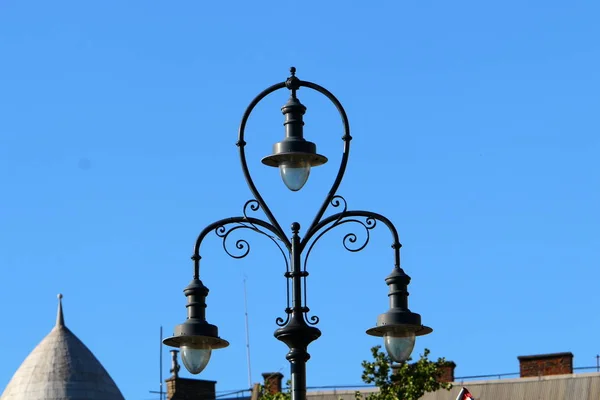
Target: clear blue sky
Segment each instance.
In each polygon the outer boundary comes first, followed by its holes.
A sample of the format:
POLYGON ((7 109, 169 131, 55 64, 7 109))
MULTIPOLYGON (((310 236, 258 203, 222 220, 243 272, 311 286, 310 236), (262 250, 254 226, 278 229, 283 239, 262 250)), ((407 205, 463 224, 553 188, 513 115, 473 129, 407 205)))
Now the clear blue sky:
MULTIPOLYGON (((457 376, 518 371, 517 355, 572 350, 576 366, 594 365, 598 351, 598 307, 600 199, 599 138, 600 5, 595 1, 494 2, 290 2, 4 1, 0 3, 0 251, 2 311, 0 385, 2 390, 22 361, 54 324, 57 292, 63 292, 66 324, 94 351, 129 400, 158 398, 147 392, 158 388, 159 325, 168 333, 186 317, 182 290, 192 277, 192 244, 203 227, 217 219, 237 215, 250 195, 238 164, 237 125, 248 102, 265 87, 286 79, 290 65, 297 66, 299 78, 320 83, 337 95, 348 111, 354 140, 348 169, 340 191, 352 208, 384 213, 398 226, 403 244, 403 267, 412 277, 410 305, 435 332, 417 343, 415 354, 426 348, 457 363, 457 376)), ((387 288, 383 280, 392 268, 389 233, 381 226, 364 252, 351 255, 341 245, 344 229, 333 232, 316 247, 309 266, 309 307, 320 317, 323 336, 309 347, 308 385, 360 384, 361 362, 378 341, 364 333, 387 308, 387 288)), ((261 372, 281 370, 289 378, 285 346, 274 338, 275 320, 285 309, 284 269, 278 251, 265 239, 246 234, 254 249, 246 259, 237 262, 225 255, 217 237, 208 238, 203 249, 202 281, 210 288, 207 315, 232 346, 216 352, 201 377, 218 381, 218 391, 247 388, 242 278, 247 277, 253 381, 261 381, 261 372)), ((248 125, 248 154, 255 181, 285 228, 295 219, 307 226, 323 198, 340 162, 342 128, 334 108, 318 95, 302 89, 298 95, 307 107, 305 134, 331 162, 313 172, 306 187, 299 194, 286 191, 276 170, 261 166, 260 160, 283 135, 281 108, 288 96, 282 91, 262 102, 248 125)))

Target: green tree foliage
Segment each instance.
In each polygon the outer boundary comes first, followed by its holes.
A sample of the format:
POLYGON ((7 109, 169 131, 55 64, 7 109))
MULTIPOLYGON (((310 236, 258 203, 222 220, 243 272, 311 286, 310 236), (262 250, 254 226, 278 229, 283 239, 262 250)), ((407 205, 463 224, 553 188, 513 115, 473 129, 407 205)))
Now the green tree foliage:
POLYGON ((447 363, 443 357, 434 362, 427 359, 430 352, 427 348, 417 362, 410 363, 410 359, 392 369, 392 361, 386 353, 380 351, 381 346, 376 346, 371 349, 374 361, 362 361, 363 370, 362 379, 366 384, 373 384, 379 388, 378 392, 369 394, 365 397, 357 391, 356 396, 357 400, 419 400, 425 393, 443 389, 449 390, 453 386, 449 383, 444 383, 439 381, 442 371, 442 367, 447 363))
POLYGON ((281 392, 272 394, 267 391, 265 386, 261 385, 259 390, 259 394, 258 398, 261 400, 291 400, 291 379, 286 382, 287 387, 281 392))

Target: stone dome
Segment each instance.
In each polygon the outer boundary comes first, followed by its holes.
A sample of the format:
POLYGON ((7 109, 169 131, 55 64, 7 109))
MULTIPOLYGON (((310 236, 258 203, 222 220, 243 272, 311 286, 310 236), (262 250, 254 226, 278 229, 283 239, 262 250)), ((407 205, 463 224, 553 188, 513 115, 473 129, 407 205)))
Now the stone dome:
POLYGON ((56 324, 49 334, 44 338, 22 363, 3 392, 0 400, 125 400, 115 383, 101 364, 87 347, 65 326, 62 308, 61 295, 59 295, 58 311, 56 324))

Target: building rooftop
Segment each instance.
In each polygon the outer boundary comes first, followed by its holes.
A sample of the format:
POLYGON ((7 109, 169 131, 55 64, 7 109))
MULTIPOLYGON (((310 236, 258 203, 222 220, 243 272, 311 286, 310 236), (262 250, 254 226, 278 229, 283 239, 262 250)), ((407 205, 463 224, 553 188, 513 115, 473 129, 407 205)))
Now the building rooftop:
POLYGON ((23 362, 16 372, 0 397, 0 400, 125 400, 115 383, 101 364, 87 347, 65 326, 62 305, 62 295, 58 295, 59 300, 56 324, 50 332, 35 348, 23 362))
MULTIPOLYGON (((600 373, 586 373, 584 374, 570 374, 525 378, 462 382, 453 382, 453 387, 450 391, 442 390, 425 394, 420 400, 451 400, 455 399, 462 387, 467 387, 476 400, 529 400, 533 399, 554 400, 596 400, 600 398, 600 373)), ((359 388, 355 389, 312 391, 307 392, 307 400, 355 400, 355 394, 357 390, 364 394, 376 392, 378 388, 359 388)))

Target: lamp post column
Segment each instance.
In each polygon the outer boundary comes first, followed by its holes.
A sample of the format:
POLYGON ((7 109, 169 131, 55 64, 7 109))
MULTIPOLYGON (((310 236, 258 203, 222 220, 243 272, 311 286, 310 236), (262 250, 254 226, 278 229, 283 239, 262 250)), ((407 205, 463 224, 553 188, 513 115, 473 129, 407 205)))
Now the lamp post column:
POLYGON ((390 286, 390 310, 379 316, 375 327, 368 330, 367 334, 384 338, 387 350, 394 361, 403 362, 410 354, 414 345, 415 337, 430 333, 432 329, 421 324, 421 315, 409 311, 406 288, 410 279, 400 267, 399 252, 400 244, 396 228, 386 217, 370 211, 348 210, 346 201, 341 195, 336 194, 345 172, 349 154, 351 140, 349 122, 343 107, 337 98, 325 88, 312 82, 299 80, 295 75, 296 69, 292 67, 290 77, 285 81, 271 86, 256 96, 248 106, 240 122, 237 146, 239 150, 242 169, 253 198, 245 203, 242 215, 218 220, 205 227, 198 236, 194 248, 194 281, 184 290, 188 300, 188 319, 176 327, 174 336, 163 340, 164 345, 180 348, 183 361, 190 372, 197 375, 205 367, 212 350, 227 347, 229 343, 219 337, 217 327, 208 323, 205 318, 205 300, 208 290, 199 279, 200 246, 207 234, 213 232, 223 240, 223 248, 228 255, 237 259, 245 258, 251 249, 249 243, 243 239, 236 240, 233 253, 228 249, 227 242, 230 234, 241 229, 247 229, 269 237, 278 247, 285 259, 287 284, 286 318, 277 318, 276 323, 279 327, 273 335, 289 347, 286 358, 291 364, 291 400, 306 400, 306 362, 311 358, 307 350, 309 344, 322 334, 315 326, 320 320, 315 316, 307 317, 309 310, 306 304, 306 265, 302 265, 302 253, 306 254, 304 263, 315 243, 326 233, 336 227, 349 223, 357 224, 365 229, 366 237, 362 245, 355 244, 358 236, 350 232, 343 237, 343 245, 350 252, 360 252, 369 242, 370 232, 379 220, 388 227, 394 237, 395 269, 385 282, 390 286), (262 159, 262 164, 279 168, 284 182, 290 190, 297 191, 305 184, 311 168, 327 163, 327 157, 316 153, 316 144, 305 139, 303 133, 303 116, 306 110, 296 96, 296 91, 302 87, 315 90, 328 98, 335 106, 342 119, 344 130, 344 146, 340 165, 335 179, 321 207, 301 240, 299 235, 300 223, 294 222, 291 227, 292 235, 290 240, 259 193, 250 174, 246 160, 244 135, 247 122, 255 106, 270 93, 286 88, 291 91, 291 97, 281 110, 285 116, 286 137, 274 145, 273 154, 262 159), (261 209, 268 220, 248 216, 250 211, 255 212, 261 209), (339 208, 340 212, 324 217, 325 212, 330 206, 339 208))
POLYGON ((287 323, 283 327, 276 330, 274 336, 279 340, 288 345, 289 351, 285 358, 290 362, 291 372, 291 400, 306 400, 306 363, 310 358, 307 348, 310 343, 319 337, 321 333, 319 329, 306 323, 304 315, 308 310, 303 304, 302 293, 302 280, 308 273, 302 270, 301 261, 301 257, 300 238, 298 234, 300 227, 299 223, 296 222, 292 224, 291 256, 291 271, 285 275, 292 280, 292 305, 291 309, 285 310, 291 315, 287 323))

